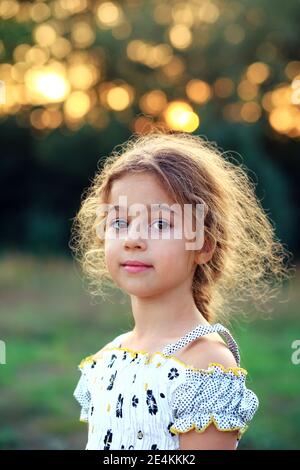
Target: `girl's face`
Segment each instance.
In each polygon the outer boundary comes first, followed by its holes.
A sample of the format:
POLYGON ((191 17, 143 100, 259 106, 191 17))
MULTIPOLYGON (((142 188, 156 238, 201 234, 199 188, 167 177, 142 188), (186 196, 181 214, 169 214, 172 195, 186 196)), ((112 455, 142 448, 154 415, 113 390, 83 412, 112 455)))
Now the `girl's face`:
POLYGON ((155 204, 163 204, 169 208, 176 203, 169 196, 155 176, 145 172, 131 175, 126 175, 113 183, 108 203, 110 207, 117 205, 125 208, 108 211, 106 222, 105 241, 105 257, 108 270, 115 283, 128 294, 140 297, 149 297, 161 294, 171 289, 175 289, 184 283, 191 287, 196 264, 195 251, 186 249, 186 242, 185 233, 178 222, 183 220, 180 211, 172 215, 167 208, 151 209, 155 204), (128 260, 140 261, 152 267, 135 272, 121 265, 128 260), (130 210, 134 204, 138 204, 135 212, 130 210), (175 230, 180 234, 179 238, 174 236, 175 230))

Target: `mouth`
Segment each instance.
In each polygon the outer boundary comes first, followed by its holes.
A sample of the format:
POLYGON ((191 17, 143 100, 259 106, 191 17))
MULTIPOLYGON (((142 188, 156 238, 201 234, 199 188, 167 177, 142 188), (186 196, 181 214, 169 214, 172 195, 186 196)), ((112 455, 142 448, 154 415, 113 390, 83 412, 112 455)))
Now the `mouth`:
POLYGON ((127 263, 121 264, 121 267, 125 270, 130 273, 135 273, 149 270, 150 269, 154 266, 141 263, 133 262, 129 262, 127 263))

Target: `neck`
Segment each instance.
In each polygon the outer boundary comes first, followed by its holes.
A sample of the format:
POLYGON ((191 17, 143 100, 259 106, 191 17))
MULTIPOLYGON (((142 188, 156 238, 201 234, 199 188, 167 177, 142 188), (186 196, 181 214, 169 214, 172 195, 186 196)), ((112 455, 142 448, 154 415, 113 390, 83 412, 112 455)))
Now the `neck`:
POLYGON ((154 297, 142 297, 131 296, 132 313, 134 318, 135 325, 132 332, 132 335, 136 341, 151 340, 158 338, 167 338, 171 341, 185 334, 200 324, 209 325, 209 323, 197 308, 191 292, 186 292, 184 286, 181 288, 177 286, 174 291, 169 290, 154 297))

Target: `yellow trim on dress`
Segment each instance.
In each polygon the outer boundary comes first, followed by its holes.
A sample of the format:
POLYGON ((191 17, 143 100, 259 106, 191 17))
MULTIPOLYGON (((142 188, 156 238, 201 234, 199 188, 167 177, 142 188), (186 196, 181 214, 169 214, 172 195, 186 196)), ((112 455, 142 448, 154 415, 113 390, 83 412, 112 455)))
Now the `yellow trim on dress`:
MULTIPOLYGON (((211 366, 219 367, 224 373, 232 372, 234 375, 239 376, 239 372, 242 374, 247 375, 248 373, 246 369, 237 366, 225 368, 222 364, 214 362, 209 363, 207 369, 201 368, 196 368, 182 361, 174 355, 167 355, 162 353, 158 351, 151 354, 144 350, 134 350, 125 347, 121 348, 117 347, 108 348, 103 350, 103 352, 107 351, 118 350, 126 351, 135 356, 138 354, 140 354, 148 356, 146 363, 150 363, 155 355, 159 355, 165 358, 170 358, 174 360, 178 363, 186 368, 190 369, 194 371, 199 371, 203 373, 211 374, 213 371, 206 370, 211 366)), ((78 368, 82 369, 86 363, 94 362, 96 355, 90 355, 83 359, 80 363, 78 368)), ((102 357, 102 355, 96 357, 98 359, 102 357)))
POLYGON ((196 433, 202 433, 207 429, 209 425, 213 423, 217 429, 217 430, 225 432, 234 431, 238 431, 238 435, 237 440, 240 440, 242 436, 246 431, 249 427, 249 425, 245 425, 243 428, 239 427, 232 428, 226 429, 219 428, 219 427, 213 415, 211 415, 209 422, 202 428, 198 428, 196 424, 194 422, 192 425, 188 430, 182 431, 178 429, 173 425, 169 428, 170 432, 171 432, 176 435, 188 432, 194 429, 196 433))
POLYGON ((86 419, 80 418, 79 421, 81 422, 88 423, 88 419, 86 419))
POLYGON ((94 356, 96 355, 90 355, 88 356, 82 360, 78 366, 80 369, 83 368, 86 363, 93 362, 94 360, 94 356))

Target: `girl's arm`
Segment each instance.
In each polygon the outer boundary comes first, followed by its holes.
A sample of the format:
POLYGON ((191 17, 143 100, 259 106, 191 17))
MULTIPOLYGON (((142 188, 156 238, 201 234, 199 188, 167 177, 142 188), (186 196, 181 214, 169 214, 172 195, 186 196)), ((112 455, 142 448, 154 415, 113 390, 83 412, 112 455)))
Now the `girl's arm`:
POLYGON ((179 440, 180 442, 180 450, 236 450, 238 431, 219 431, 212 422, 207 428, 204 432, 200 433, 194 430, 184 433, 180 434, 179 440))
MULTIPOLYGON (((195 429, 179 434, 180 450, 236 450, 238 435, 238 431, 224 430, 218 430, 214 423, 210 423, 205 430, 197 431, 195 429)), ((207 338, 202 338, 192 343, 190 348, 186 353, 184 361, 196 368, 202 369, 206 369, 210 363, 220 363, 224 368, 237 367, 236 361, 233 355, 225 343, 207 338)))

